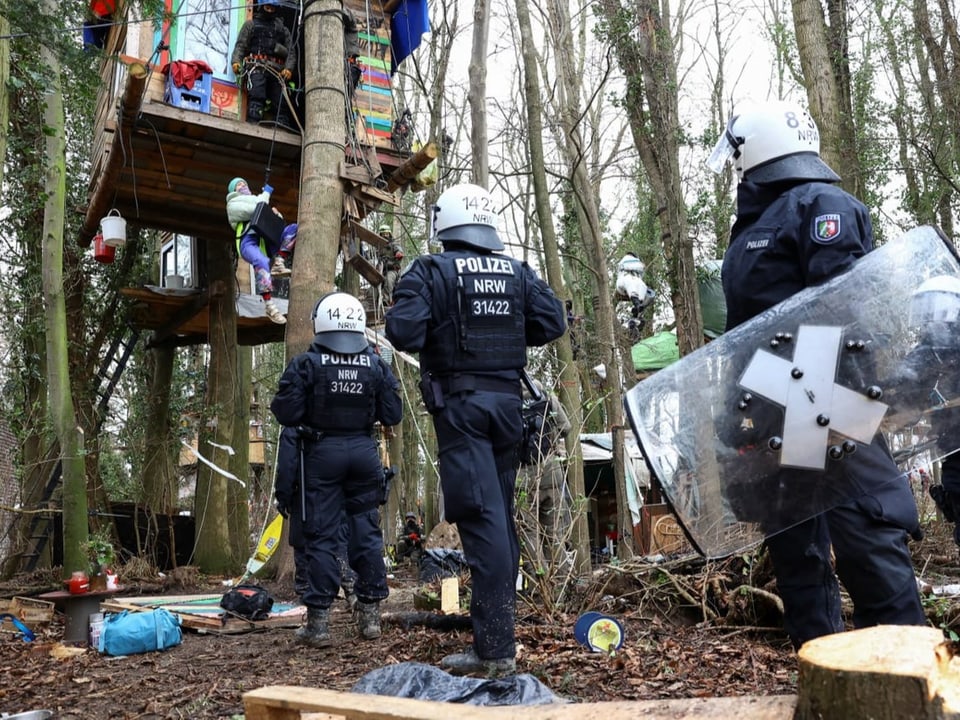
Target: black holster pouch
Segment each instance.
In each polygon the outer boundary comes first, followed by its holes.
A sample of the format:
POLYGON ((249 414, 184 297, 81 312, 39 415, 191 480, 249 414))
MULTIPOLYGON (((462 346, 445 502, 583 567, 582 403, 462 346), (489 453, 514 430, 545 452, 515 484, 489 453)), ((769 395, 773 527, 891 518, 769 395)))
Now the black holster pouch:
POLYGON ((929 489, 929 493, 935 504, 948 522, 957 522, 958 517, 956 500, 953 495, 945 490, 942 485, 932 485, 929 489))
POLYGON ((439 413, 445 406, 442 389, 439 381, 429 373, 424 373, 421 377, 419 384, 419 388, 423 402, 428 412, 432 415, 439 413))

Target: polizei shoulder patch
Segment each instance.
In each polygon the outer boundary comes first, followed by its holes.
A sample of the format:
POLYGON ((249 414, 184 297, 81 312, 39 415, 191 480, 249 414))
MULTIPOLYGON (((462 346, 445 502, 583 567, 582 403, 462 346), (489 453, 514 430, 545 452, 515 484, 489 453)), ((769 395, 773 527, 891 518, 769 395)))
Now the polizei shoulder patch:
POLYGON ((839 214, 825 214, 816 217, 814 224, 814 241, 821 243, 830 243, 838 237, 841 231, 841 219, 839 214))

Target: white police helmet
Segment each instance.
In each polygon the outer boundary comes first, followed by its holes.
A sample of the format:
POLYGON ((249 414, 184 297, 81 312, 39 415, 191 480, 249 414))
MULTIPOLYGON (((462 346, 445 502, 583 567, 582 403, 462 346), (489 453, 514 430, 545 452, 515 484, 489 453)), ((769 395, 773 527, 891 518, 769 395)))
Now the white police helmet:
POLYGON ((921 283, 912 295, 911 308, 911 323, 913 327, 921 329, 932 323, 956 323, 960 317, 960 278, 949 275, 943 275, 930 278, 921 283))
POLYGON ((728 160, 732 159, 739 179, 764 184, 793 180, 807 180, 836 182, 841 179, 820 157, 820 135, 816 124, 806 109, 794 102, 776 100, 762 103, 751 103, 733 115, 707 162, 709 168, 719 175, 728 160))
POLYGON ((479 186, 471 184, 460 184, 448 189, 441 194, 434 209, 432 238, 441 243, 455 242, 481 249, 498 251, 505 249, 497 232, 500 208, 488 191, 479 186))
POLYGON ((349 354, 355 354, 365 349, 369 345, 365 335, 366 323, 366 315, 363 307, 357 298, 345 292, 335 291, 323 296, 316 304, 312 314, 316 343, 334 352, 349 354))

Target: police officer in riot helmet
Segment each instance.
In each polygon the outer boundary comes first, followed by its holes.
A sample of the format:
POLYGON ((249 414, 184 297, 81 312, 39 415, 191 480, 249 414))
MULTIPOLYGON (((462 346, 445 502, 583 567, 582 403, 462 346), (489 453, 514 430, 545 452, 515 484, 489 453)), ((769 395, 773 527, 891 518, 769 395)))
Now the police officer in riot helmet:
MULTIPOLYGON (((731 159, 737 176, 737 215, 721 270, 727 310, 728 331, 809 286, 814 286, 840 274, 873 248, 872 225, 867 207, 835 184, 841 179, 820 157, 819 131, 813 119, 803 107, 793 102, 773 101, 738 107, 707 163, 717 173, 731 159)), ((881 436, 868 445, 861 444, 856 453, 845 459, 844 473, 866 493, 840 506, 766 539, 784 606, 784 625, 795 647, 812 638, 843 630, 838 575, 854 602, 853 624, 858 627, 886 624, 925 624, 908 545, 908 535, 920 535, 917 507, 907 483, 890 481, 900 474, 881 436), (833 548, 836 572, 830 559, 833 548)))
POLYGON ((442 253, 417 257, 400 279, 394 292, 394 304, 386 313, 386 336, 397 349, 419 353, 421 368, 421 395, 433 418, 438 444, 440 474, 446 519, 457 524, 474 585, 470 604, 475 643, 464 652, 445 657, 440 664, 451 673, 501 675, 515 672, 515 588, 519 559, 519 547, 514 520, 514 491, 521 434, 521 373, 526 364, 526 346, 541 346, 561 336, 566 328, 563 304, 527 264, 507 256, 497 230, 499 206, 490 193, 475 184, 461 184, 446 190, 438 199, 433 220, 433 239, 443 245, 442 253))
POLYGON ((920 397, 916 398, 916 406, 930 405, 931 409, 928 415, 939 453, 948 453, 941 461, 940 485, 932 485, 928 491, 947 521, 954 523, 954 540, 960 546, 960 452, 954 452, 960 445, 960 383, 958 369, 960 362, 960 278, 949 275, 941 275, 924 280, 912 295, 910 324, 918 333, 918 342, 905 359, 898 388, 914 387, 920 397))
POLYGON ((330 292, 318 301, 312 313, 315 337, 309 349, 291 359, 281 378, 270 409, 282 425, 298 428, 304 447, 304 479, 306 518, 303 528, 303 554, 306 560, 308 586, 300 596, 308 611, 306 625, 297 631, 298 642, 315 647, 330 646, 329 609, 340 589, 340 570, 337 559, 337 538, 341 523, 333 521, 345 511, 349 522, 348 559, 357 576, 354 588, 359 633, 365 640, 380 637, 380 603, 388 594, 378 510, 383 469, 374 433, 375 422, 387 427, 399 424, 403 415, 397 380, 389 367, 367 342, 365 312, 359 300, 344 292, 330 292))

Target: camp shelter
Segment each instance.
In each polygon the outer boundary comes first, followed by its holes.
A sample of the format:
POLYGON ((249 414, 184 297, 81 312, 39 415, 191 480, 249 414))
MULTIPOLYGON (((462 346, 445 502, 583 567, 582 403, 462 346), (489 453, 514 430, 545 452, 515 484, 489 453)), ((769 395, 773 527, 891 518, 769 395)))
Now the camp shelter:
MULTIPOLYGON (((613 455, 613 439, 611 433, 582 433, 580 439, 584 469, 585 494, 588 499, 588 520, 592 547, 601 550, 605 547, 608 522, 616 523, 617 511, 617 495, 614 480, 613 455)), ((650 475, 636 439, 632 432, 628 430, 624 434, 624 462, 627 497, 633 526, 638 527, 641 520, 641 509, 650 486, 650 475)))

